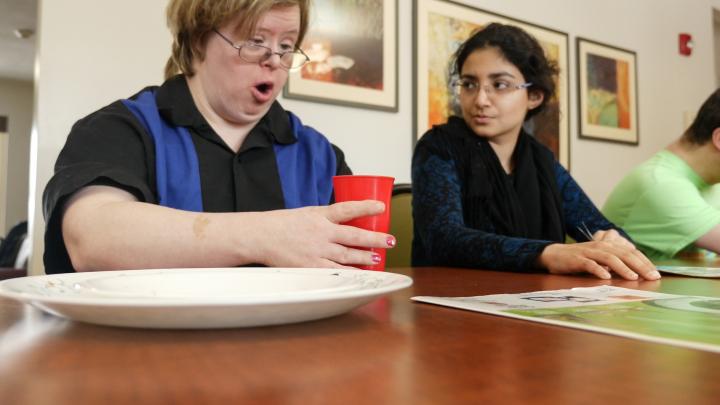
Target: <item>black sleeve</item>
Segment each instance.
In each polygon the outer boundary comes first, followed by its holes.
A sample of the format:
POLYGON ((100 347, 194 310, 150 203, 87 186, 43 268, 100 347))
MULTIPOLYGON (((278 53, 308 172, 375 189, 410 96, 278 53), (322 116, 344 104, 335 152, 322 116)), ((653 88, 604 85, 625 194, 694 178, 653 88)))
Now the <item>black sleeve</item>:
MULTIPOLYGON (((335 145, 331 143, 332 148, 335 153, 336 159, 336 175, 352 175, 352 171, 346 163, 344 153, 340 148, 335 145)), ((335 196, 333 190, 330 200, 329 204, 335 203, 335 196)))
POLYGON ((98 184, 109 185, 123 189, 133 194, 138 200, 155 203, 154 164, 154 149, 151 138, 132 114, 122 103, 118 101, 78 121, 73 127, 55 165, 55 173, 46 186, 43 196, 43 209, 46 222, 45 243, 45 265, 47 274, 72 271, 62 235, 61 220, 64 202, 74 193, 84 187, 98 184))
POLYGON ((352 173, 351 169, 350 169, 345 160, 345 157, 343 152, 340 148, 333 144, 331 144, 336 156, 336 175, 351 175, 352 173))
POLYGON ((555 164, 555 173, 559 189, 564 203, 563 206, 567 232, 573 239, 579 242, 588 241, 587 237, 582 233, 585 229, 592 234, 600 230, 604 230, 615 229, 624 237, 630 241, 633 241, 625 231, 615 225, 607 219, 593 203, 565 168, 556 161, 555 164))

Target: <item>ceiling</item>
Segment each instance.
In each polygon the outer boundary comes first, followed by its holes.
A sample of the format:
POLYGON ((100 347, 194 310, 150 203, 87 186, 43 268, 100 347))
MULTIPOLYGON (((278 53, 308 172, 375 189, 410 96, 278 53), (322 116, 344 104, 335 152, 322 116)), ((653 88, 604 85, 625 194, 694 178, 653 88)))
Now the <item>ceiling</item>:
POLYGON ((33 69, 35 57, 35 35, 25 39, 18 39, 13 32, 16 29, 28 29, 37 30, 37 0, 0 0, 0 78, 8 78, 22 80, 33 80, 33 69))

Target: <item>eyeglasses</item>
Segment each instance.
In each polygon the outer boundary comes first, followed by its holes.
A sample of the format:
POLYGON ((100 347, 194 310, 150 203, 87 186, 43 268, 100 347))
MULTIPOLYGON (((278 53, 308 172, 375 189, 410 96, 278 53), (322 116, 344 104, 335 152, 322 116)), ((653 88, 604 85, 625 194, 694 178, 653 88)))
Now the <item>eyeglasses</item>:
POLYGON ((284 69, 293 71, 299 69, 311 59, 300 49, 277 52, 266 46, 250 42, 246 42, 240 45, 236 44, 217 30, 213 28, 213 31, 234 48, 238 50, 238 54, 242 60, 252 63, 260 63, 267 60, 276 54, 280 57, 280 64, 284 69))
POLYGON ((475 80, 463 79, 458 79, 453 82, 453 86, 458 88, 461 96, 475 97, 479 92, 480 88, 482 88, 488 97, 501 96, 512 92, 516 90, 528 88, 534 84, 530 82, 519 84, 514 84, 501 80, 492 82, 491 84, 481 85, 475 80))

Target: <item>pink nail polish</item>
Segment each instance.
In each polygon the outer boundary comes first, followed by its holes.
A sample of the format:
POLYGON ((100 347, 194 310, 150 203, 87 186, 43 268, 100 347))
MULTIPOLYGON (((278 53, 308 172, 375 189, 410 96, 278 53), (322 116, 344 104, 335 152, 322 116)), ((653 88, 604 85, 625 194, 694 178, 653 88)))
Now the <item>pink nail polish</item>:
POLYGON ((372 260, 374 263, 375 264, 379 264, 381 261, 382 260, 379 254, 373 254, 372 256, 372 260))
POLYGON ((388 237, 386 241, 388 246, 390 247, 394 247, 396 244, 396 239, 394 237, 390 236, 391 237, 388 237))

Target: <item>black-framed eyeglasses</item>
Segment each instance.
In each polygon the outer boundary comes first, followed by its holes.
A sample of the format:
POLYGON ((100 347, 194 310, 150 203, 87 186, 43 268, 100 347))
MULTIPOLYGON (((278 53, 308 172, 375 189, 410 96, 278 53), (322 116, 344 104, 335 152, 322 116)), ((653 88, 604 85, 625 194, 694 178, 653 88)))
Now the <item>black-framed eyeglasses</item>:
POLYGON ((275 54, 279 56, 280 60, 280 65, 287 70, 297 70, 307 63, 310 59, 299 47, 292 50, 277 52, 266 46, 250 42, 245 42, 241 44, 236 44, 216 29, 212 30, 234 48, 238 50, 238 53, 241 59, 250 63, 260 63, 266 61, 275 54))

